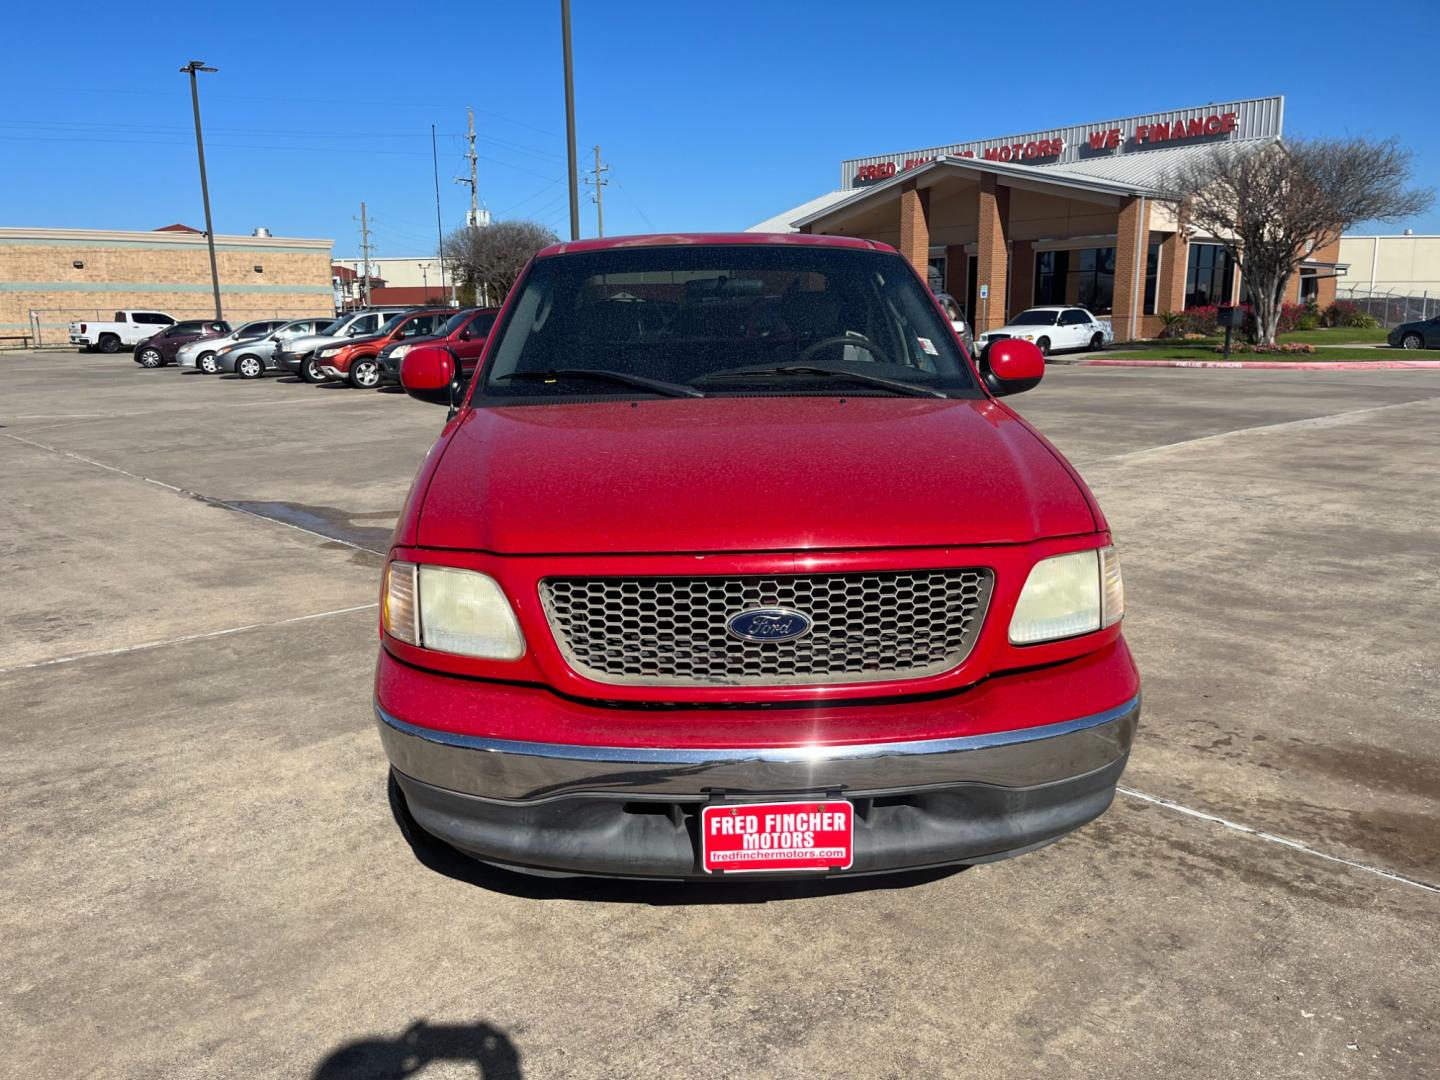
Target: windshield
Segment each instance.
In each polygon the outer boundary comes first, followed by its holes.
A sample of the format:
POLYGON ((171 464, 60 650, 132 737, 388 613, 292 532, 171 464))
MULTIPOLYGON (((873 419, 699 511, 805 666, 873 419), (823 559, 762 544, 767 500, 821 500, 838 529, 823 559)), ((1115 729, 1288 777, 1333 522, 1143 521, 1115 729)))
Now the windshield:
POLYGON ((392 316, 380 326, 376 333, 378 335, 386 335, 392 332, 408 318, 411 317, 406 313, 400 313, 392 316))
POLYGON ((1056 325, 1059 313, 1053 310, 1031 309, 1021 313, 1009 321, 1009 325, 1028 326, 1045 326, 1056 325))
POLYGON ((449 336, 459 329, 471 318, 474 313, 473 311, 462 311, 452 316, 447 320, 442 328, 437 332, 438 336, 449 336))
POLYGON ((893 394, 918 386, 920 392, 975 396, 974 380, 950 326, 941 319, 929 294, 898 254, 816 246, 777 244, 608 249, 539 260, 525 277, 500 330, 501 339, 475 399, 649 394, 640 380, 702 390, 707 396, 726 393, 893 394), (607 373, 604 377, 585 377, 587 371, 607 373))

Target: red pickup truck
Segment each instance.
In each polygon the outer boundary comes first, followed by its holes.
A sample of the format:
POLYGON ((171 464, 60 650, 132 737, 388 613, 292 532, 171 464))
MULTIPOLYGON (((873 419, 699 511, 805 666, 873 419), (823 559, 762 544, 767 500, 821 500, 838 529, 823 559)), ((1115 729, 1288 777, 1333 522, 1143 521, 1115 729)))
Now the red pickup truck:
POLYGON ((447 348, 415 347, 402 360, 401 381, 412 396, 451 405, 452 415, 421 469, 399 518, 384 573, 375 710, 399 820, 415 843, 438 840, 484 861, 527 872, 665 879, 861 874, 999 859, 1041 847, 1105 812, 1126 762, 1140 712, 1140 679, 1121 633, 1124 589, 1107 522, 1084 483, 1056 449, 999 399, 1039 383, 1045 362, 1031 342, 997 341, 980 364, 968 355, 922 279, 891 247, 854 238, 742 234, 626 238, 558 244, 539 253, 513 287, 469 386, 447 348))

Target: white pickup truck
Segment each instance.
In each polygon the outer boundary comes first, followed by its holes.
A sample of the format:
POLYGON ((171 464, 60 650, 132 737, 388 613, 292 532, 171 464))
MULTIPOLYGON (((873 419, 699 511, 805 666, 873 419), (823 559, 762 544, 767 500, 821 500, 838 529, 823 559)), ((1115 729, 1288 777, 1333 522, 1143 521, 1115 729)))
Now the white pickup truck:
POLYGON ((123 347, 132 347, 154 334, 160 329, 177 321, 171 316, 161 312, 138 310, 115 311, 114 320, 101 322, 85 320, 72 321, 69 325, 69 343, 88 349, 97 349, 106 353, 116 353, 123 347))

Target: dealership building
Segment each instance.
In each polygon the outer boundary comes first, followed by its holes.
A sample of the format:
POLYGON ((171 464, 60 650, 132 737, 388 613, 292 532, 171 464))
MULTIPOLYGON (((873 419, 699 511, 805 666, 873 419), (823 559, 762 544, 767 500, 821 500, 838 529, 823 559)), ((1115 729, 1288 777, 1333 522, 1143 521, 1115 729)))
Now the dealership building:
MULTIPOLYGON (((1220 242, 1177 220, 1177 205, 1165 196, 1165 178, 1195 157, 1224 144, 1242 152, 1272 144, 1282 137, 1284 98, 1266 97, 1060 127, 1015 135, 849 159, 841 163, 840 188, 752 227, 752 231, 790 231, 862 237, 891 244, 964 305, 977 330, 993 329, 1024 308, 1039 304, 1076 304, 1110 318, 1117 341, 1159 336, 1162 313, 1201 305, 1236 302, 1241 294, 1240 272, 1220 242)), ((1337 245, 1310 253, 1292 285, 1292 299, 1328 304, 1336 297, 1336 280, 1346 272, 1337 245)))
MULTIPOLYGON (((214 316, 214 306, 208 249, 204 233, 184 225, 173 225, 152 231, 0 228, 0 339, 28 338, 41 344, 63 343, 71 319, 109 319, 116 310, 133 308, 163 311, 179 319, 214 316)), ((216 259, 224 317, 233 324, 250 318, 324 315, 334 310, 331 271, 332 240, 270 236, 267 230, 257 228, 250 236, 215 236, 216 259)))

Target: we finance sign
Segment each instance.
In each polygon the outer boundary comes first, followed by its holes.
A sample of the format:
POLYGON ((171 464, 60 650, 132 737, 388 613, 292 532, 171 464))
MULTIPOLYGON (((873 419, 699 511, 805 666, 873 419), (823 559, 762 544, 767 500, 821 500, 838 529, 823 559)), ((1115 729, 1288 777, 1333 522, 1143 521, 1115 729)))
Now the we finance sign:
POLYGON ((1274 97, 1220 105, 1214 105, 1136 116, 1124 120, 1075 125, 1009 137, 974 141, 925 150, 851 160, 842 164, 844 186, 851 187, 875 184, 943 157, 972 159, 1032 165, 1060 164, 1200 142, 1272 138, 1280 134, 1284 98, 1274 97))

